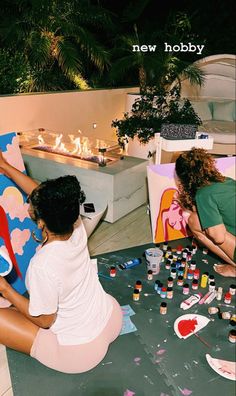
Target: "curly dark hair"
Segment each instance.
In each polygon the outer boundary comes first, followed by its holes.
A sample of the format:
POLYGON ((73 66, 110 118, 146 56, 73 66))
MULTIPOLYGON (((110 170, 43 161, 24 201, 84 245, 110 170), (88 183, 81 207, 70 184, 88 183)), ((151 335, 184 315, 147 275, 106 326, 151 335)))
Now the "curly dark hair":
POLYGON ((224 182, 225 178, 217 169, 215 165, 215 161, 213 157, 206 150, 199 148, 195 148, 193 147, 190 151, 182 153, 176 160, 175 168, 176 174, 179 179, 180 183, 179 190, 179 201, 182 207, 192 210, 194 205, 196 205, 195 199, 197 191, 200 188, 209 185, 213 182, 224 182))
POLYGON ((36 221, 40 219, 44 220, 49 231, 61 235, 63 235, 73 231, 73 226, 80 213, 80 201, 81 189, 80 184, 76 177, 68 175, 54 179, 53 179, 42 182, 38 187, 34 189, 29 198, 33 208, 35 219, 36 221))

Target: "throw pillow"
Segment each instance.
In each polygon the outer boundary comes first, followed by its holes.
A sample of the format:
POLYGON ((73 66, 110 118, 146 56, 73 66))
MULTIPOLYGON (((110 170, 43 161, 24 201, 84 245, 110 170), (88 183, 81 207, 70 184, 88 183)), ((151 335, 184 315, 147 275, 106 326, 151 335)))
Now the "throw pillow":
POLYGON ((229 102, 214 102, 212 103, 213 107, 213 120, 230 121, 234 121, 235 119, 235 101, 231 101, 229 102))
POLYGON ((212 116, 211 111, 209 106, 209 102, 205 101, 201 101, 197 102, 191 102, 192 105, 195 111, 198 115, 202 121, 212 120, 212 116))

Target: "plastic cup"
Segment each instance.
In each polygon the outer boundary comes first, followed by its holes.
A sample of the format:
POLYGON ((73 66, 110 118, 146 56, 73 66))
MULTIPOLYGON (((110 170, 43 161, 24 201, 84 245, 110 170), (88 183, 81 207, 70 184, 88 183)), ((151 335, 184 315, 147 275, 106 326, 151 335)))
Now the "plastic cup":
POLYGON ((145 254, 147 267, 147 270, 152 270, 154 276, 160 272, 160 266, 163 255, 163 251, 158 248, 150 248, 145 250, 145 254))

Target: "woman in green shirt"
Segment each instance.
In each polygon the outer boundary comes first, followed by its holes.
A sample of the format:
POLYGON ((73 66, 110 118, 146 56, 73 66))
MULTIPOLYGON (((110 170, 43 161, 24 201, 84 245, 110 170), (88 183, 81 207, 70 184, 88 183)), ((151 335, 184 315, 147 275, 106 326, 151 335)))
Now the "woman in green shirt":
POLYGON ((175 168, 179 192, 179 199, 181 206, 191 212, 188 223, 188 225, 196 239, 227 263, 225 264, 214 265, 214 270, 224 276, 230 276, 234 277, 236 273, 236 183, 233 179, 223 176, 216 168, 214 159, 208 152, 202 149, 193 148, 192 150, 183 153, 177 158, 175 168))

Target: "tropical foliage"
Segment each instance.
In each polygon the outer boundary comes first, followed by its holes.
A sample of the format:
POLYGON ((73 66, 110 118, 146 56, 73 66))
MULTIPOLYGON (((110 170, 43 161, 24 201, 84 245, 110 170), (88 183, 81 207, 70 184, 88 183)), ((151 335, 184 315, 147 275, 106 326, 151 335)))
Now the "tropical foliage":
POLYGON ((202 123, 200 119, 188 99, 181 99, 179 88, 177 86, 167 91, 156 87, 152 87, 146 90, 146 92, 140 96, 140 99, 136 99, 132 107, 131 114, 125 112, 123 119, 119 120, 117 119, 112 121, 112 127, 117 128, 117 136, 120 143, 123 144, 123 139, 128 137, 132 139, 137 136, 140 142, 145 144, 153 137, 155 133, 161 130, 162 124, 184 124, 199 125, 202 123))

